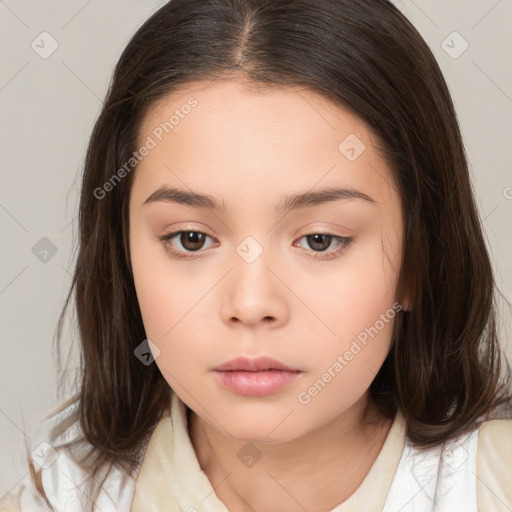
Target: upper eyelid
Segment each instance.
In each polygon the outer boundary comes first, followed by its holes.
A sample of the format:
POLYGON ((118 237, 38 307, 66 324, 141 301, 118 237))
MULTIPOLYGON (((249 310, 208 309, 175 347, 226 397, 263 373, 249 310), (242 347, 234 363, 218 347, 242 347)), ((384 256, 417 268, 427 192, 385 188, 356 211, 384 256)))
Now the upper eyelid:
MULTIPOLYGON (((177 235, 185 232, 191 232, 203 234, 213 239, 219 241, 216 237, 208 233, 206 230, 185 227, 174 230, 168 232, 164 234, 159 237, 161 239, 168 238, 172 238, 177 235)), ((351 236, 338 235, 327 229, 317 228, 311 228, 311 230, 301 234, 299 238, 310 235, 315 234, 323 234, 328 235, 333 237, 346 238, 351 238, 351 236)))
POLYGON ((173 238, 179 234, 191 232, 203 234, 213 239, 218 241, 217 238, 210 234, 206 231, 201 229, 195 229, 184 227, 186 228, 182 228, 170 231, 167 233, 165 233, 158 238, 162 239, 169 238, 173 238))

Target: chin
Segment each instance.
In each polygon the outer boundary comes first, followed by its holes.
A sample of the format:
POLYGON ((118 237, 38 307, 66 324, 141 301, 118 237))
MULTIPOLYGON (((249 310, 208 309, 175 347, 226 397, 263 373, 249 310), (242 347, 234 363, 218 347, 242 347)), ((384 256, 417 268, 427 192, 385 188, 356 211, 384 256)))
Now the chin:
POLYGON ((269 444, 267 445, 286 443, 294 440, 306 434, 307 432, 307 425, 297 425, 296 420, 292 420, 293 414, 286 419, 286 414, 279 414, 267 417, 256 414, 241 413, 240 415, 230 415, 229 420, 222 423, 224 430, 218 426, 212 425, 221 434, 226 436, 228 431, 230 438, 240 443, 269 444))
POLYGON ((245 425, 238 428, 233 428, 229 430, 233 440, 242 443, 250 443, 264 445, 269 445, 285 443, 299 437, 288 432, 282 432, 279 434, 272 433, 269 435, 262 433, 267 431, 272 432, 272 429, 266 425, 262 428, 257 426, 255 427, 249 428, 245 425))

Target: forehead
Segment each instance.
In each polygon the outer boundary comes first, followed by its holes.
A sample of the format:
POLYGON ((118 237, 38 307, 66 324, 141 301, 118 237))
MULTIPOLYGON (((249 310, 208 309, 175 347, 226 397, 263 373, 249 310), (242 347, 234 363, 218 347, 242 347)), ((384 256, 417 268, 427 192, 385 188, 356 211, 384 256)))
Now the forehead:
POLYGON ((163 184, 185 186, 189 188, 208 191, 222 200, 235 191, 250 199, 251 194, 270 198, 275 190, 286 188, 286 193, 313 188, 315 184, 327 186, 345 186, 349 188, 364 188, 367 194, 381 196, 392 193, 394 177, 381 155, 378 139, 357 116, 313 91, 297 87, 256 88, 243 82, 226 80, 190 84, 169 94, 150 106, 141 125, 137 147, 141 146, 151 139, 153 147, 137 166, 134 187, 147 195, 163 184))
POLYGON ((269 130, 272 125, 277 129, 280 125, 287 130, 282 134, 285 139, 292 128, 295 136, 304 135, 311 139, 312 131, 318 134, 317 139, 323 139, 327 142, 327 129, 333 135, 340 129, 340 122, 354 130, 363 138, 375 138, 373 134, 359 117, 342 106, 307 88, 296 86, 257 85, 243 80, 224 80, 194 82, 182 86, 161 98, 149 106, 139 131, 139 143, 143 134, 149 134, 162 123, 172 120, 167 131, 178 132, 177 127, 188 117, 195 119, 198 126, 202 121, 208 126, 219 128, 227 121, 232 125, 240 122, 245 128, 269 130), (303 119, 300 125, 291 127, 289 122, 303 119), (265 117, 271 111, 271 116, 265 117))

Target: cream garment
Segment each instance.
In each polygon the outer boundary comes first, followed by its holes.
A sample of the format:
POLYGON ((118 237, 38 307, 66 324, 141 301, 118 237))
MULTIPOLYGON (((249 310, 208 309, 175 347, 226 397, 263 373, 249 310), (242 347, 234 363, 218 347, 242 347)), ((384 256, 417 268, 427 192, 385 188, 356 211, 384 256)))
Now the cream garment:
MULTIPOLYGON (((229 512, 225 505, 218 499, 207 476, 201 469, 188 433, 186 414, 186 407, 174 392, 171 401, 171 414, 162 419, 151 437, 137 481, 131 512, 155 512, 164 510, 168 512, 229 512)), ((334 508, 331 512, 355 512, 381 510, 400 458, 405 442, 403 415, 397 413, 379 455, 364 480, 355 492, 344 502, 334 508)))
MULTIPOLYGON (((447 444, 442 451, 438 448, 421 453, 412 447, 405 436, 403 416, 397 415, 379 455, 362 484, 345 502, 335 508, 330 512, 348 512, 352 510, 368 512, 414 512, 425 511, 448 512, 512 512, 512 419, 494 419, 483 424, 480 429, 447 444)), ((116 470, 107 477, 95 506, 97 512, 136 512, 167 511, 193 512, 212 511, 227 509, 216 497, 213 489, 206 476, 200 469, 188 435, 184 405, 173 393, 171 415, 164 416, 142 444, 139 454, 139 465, 131 477, 116 470)), ((28 473, 0 500, 0 512, 80 512, 79 499, 83 492, 83 483, 87 475, 73 460, 63 446, 63 442, 83 439, 77 416, 79 401, 68 404, 40 423, 35 435, 30 439, 31 448, 44 447, 35 451, 42 468, 33 476, 28 473), (48 443, 54 451, 48 449, 40 443, 48 443), (38 481, 43 492, 35 488, 38 481)), ((6 482, 0 482, 5 493, 6 482)))
MULTIPOLYGON (((428 512, 512 512, 512 419, 493 420, 485 423, 481 428, 445 444, 422 452, 414 447, 406 437, 404 417, 398 411, 381 451, 361 485, 348 499, 329 512, 428 512), (477 478, 477 450, 478 446, 478 474, 477 478)), ((151 437, 137 480, 131 512, 175 511, 194 512, 229 512, 224 504, 218 499, 210 482, 200 467, 188 434, 185 406, 173 392, 171 414, 162 419, 151 437)))

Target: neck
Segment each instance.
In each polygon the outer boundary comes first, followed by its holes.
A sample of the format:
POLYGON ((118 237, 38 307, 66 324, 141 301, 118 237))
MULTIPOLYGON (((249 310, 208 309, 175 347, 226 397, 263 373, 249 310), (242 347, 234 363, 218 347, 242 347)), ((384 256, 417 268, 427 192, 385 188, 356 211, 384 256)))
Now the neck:
POLYGON ((344 501, 359 487, 376 459, 388 434, 392 421, 382 415, 367 393, 347 411, 329 423, 303 436, 283 443, 267 444, 255 444, 257 450, 261 453, 261 457, 255 465, 246 468, 237 457, 237 452, 247 444, 224 436, 194 413, 190 413, 189 432, 200 466, 210 481, 217 496, 231 512, 297 512, 305 509, 328 511, 344 501))

